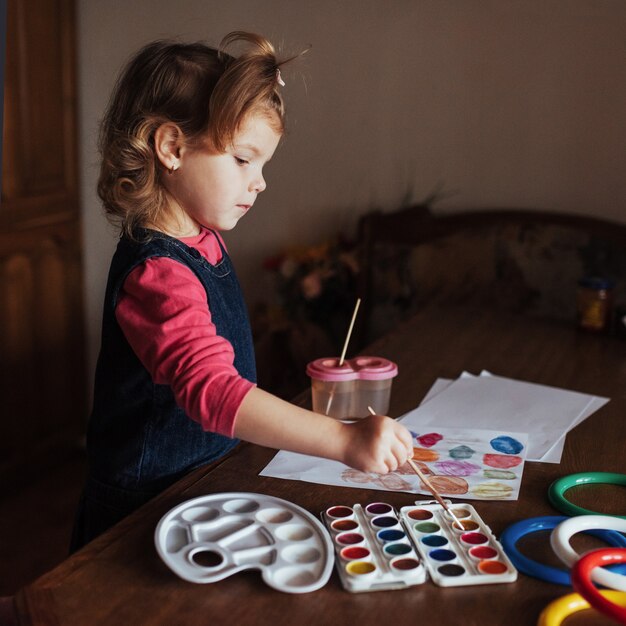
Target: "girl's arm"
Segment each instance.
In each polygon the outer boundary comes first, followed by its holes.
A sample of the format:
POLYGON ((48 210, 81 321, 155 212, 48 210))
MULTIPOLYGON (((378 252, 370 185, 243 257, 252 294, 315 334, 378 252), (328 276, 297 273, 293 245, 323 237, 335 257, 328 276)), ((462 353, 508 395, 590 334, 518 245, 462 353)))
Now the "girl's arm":
POLYGON ((351 424, 344 423, 337 420, 293 405, 257 388, 253 388, 245 396, 235 417, 234 436, 256 444, 337 460, 362 471, 385 473, 396 469, 413 455, 412 438, 406 427, 385 416, 372 416, 358 420, 351 424))
POLYGON ((170 259, 158 258, 145 262, 130 274, 120 295, 116 316, 129 342, 156 383, 171 385, 178 403, 207 430, 241 438, 262 445, 333 459, 365 471, 387 472, 396 469, 412 452, 412 439, 407 430, 395 421, 382 416, 367 417, 349 425, 295 406, 257 388, 239 376, 233 365, 234 355, 230 344, 216 334, 203 288, 189 269, 170 259))
POLYGON ((160 257, 148 260, 133 270, 127 278, 121 291, 116 311, 116 318, 129 343, 155 383, 171 386, 177 402, 191 418, 199 422, 204 429, 231 437, 235 417, 242 399, 254 385, 240 376, 234 366, 234 354, 231 344, 218 334, 211 317, 205 290, 189 268, 169 258, 160 257))

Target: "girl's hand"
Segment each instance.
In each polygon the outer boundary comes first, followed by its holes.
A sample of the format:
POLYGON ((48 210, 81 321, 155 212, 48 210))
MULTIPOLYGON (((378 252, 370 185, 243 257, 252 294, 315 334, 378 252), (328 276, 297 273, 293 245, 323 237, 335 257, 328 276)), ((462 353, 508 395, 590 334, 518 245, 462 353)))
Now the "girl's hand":
POLYGON ((360 419, 350 424, 296 406, 255 387, 250 390, 241 403, 234 426, 234 436, 264 446, 292 451, 298 453, 326 458, 342 462, 361 471, 383 473, 395 470, 413 455, 413 438, 406 428, 389 417, 376 415, 360 419))
POLYGON ((412 437, 407 429, 399 423, 389 417, 377 415, 373 415, 349 424, 344 424, 343 439, 343 447, 344 451, 342 461, 346 464, 356 469, 368 472, 385 473, 395 470, 406 462, 413 455, 413 444, 412 437))

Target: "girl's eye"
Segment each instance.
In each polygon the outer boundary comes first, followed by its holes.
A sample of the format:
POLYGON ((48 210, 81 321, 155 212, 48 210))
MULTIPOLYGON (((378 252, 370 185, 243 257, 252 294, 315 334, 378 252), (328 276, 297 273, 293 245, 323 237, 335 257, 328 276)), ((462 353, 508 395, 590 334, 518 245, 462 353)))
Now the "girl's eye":
POLYGON ((244 165, 248 164, 248 161, 244 159, 239 157, 235 157, 236 162, 240 165, 244 165))

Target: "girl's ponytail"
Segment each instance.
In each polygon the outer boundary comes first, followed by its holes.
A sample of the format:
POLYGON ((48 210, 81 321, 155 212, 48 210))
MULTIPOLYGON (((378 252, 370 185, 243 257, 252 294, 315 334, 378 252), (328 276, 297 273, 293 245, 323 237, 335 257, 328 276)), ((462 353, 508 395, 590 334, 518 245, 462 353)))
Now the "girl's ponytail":
POLYGON ((284 131, 285 110, 281 90, 284 85, 280 72, 280 67, 294 58, 278 60, 273 45, 262 36, 241 31, 234 31, 225 36, 219 47, 219 55, 225 65, 225 71, 216 85, 210 100, 209 113, 211 121, 209 129, 211 140, 217 149, 223 150, 232 139, 233 134, 247 115, 253 112, 265 112, 279 134, 284 131), (225 51, 235 44, 243 44, 246 48, 239 56, 233 57, 225 51))

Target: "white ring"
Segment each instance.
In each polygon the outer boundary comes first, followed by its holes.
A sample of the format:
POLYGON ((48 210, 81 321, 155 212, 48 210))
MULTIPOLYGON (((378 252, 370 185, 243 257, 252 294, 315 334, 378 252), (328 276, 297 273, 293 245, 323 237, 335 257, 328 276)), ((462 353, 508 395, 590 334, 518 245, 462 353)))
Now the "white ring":
MULTIPOLYGON (((553 550, 570 569, 581 556, 570 546, 570 539, 575 533, 591 530, 613 530, 626 533, 626 519, 621 519, 613 516, 595 515, 582 515, 566 519, 553 529, 550 538, 550 542, 553 550)), ((593 581, 607 587, 621 591, 626 591, 626 576, 612 572, 606 569, 598 567, 592 570, 591 577, 593 581)))

